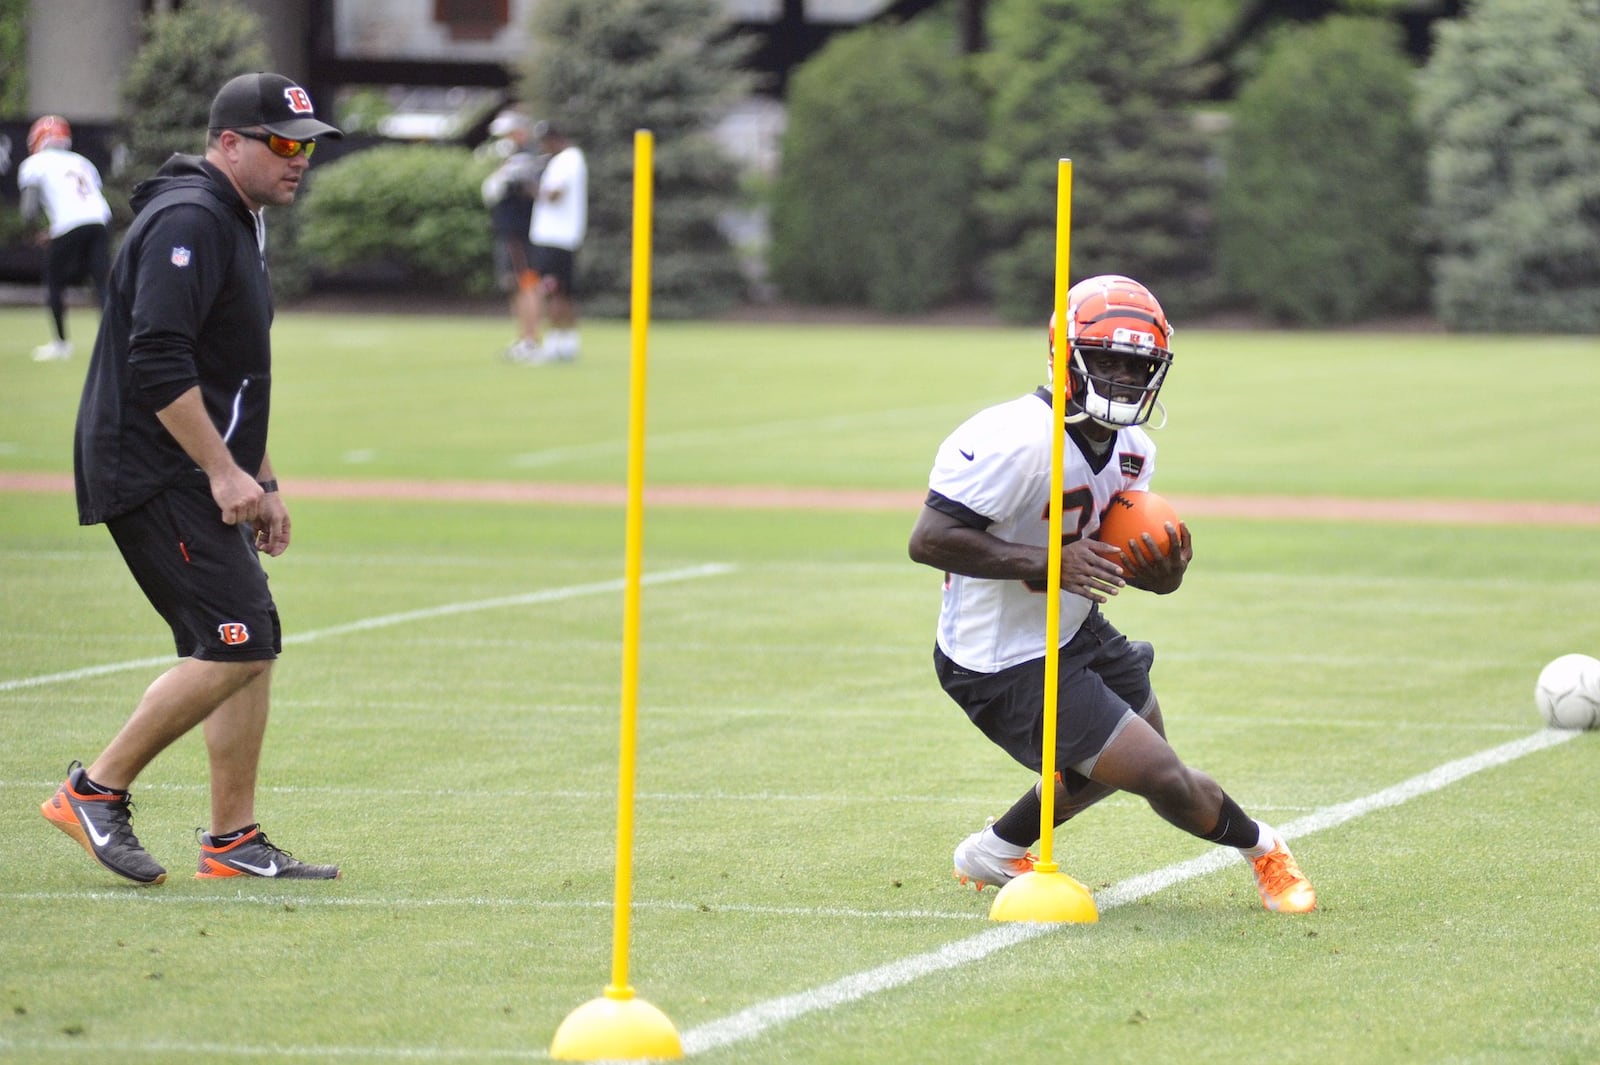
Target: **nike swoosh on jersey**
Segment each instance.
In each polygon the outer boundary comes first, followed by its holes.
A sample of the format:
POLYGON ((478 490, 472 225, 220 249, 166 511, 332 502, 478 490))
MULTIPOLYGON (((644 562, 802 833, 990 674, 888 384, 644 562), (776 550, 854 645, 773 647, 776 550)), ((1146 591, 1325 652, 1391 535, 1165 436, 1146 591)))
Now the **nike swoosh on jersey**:
POLYGON ((964 458, 969 461, 973 461, 975 458, 975 452, 971 452, 962 449, 958 449, 958 453, 964 458))
POLYGON ((96 846, 104 846, 111 841, 111 835, 101 833, 96 827, 85 811, 79 809, 77 813, 80 820, 96 846))

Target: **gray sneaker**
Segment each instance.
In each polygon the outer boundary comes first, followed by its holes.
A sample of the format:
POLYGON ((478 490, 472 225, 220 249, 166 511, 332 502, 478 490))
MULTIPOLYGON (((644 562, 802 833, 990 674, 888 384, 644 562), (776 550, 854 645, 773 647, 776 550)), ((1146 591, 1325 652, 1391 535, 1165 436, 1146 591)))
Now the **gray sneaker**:
POLYGON ((201 848, 196 879, 206 879, 245 876, 264 878, 305 879, 338 879, 341 874, 339 867, 332 865, 314 865, 299 861, 288 852, 272 844, 256 824, 239 839, 221 846, 216 845, 210 835, 196 829, 201 848))
POLYGON ((69 775, 53 796, 40 806, 42 816, 79 843, 94 860, 111 872, 140 884, 158 885, 164 882, 167 871, 145 851, 131 828, 132 803, 128 791, 102 795, 85 784, 85 772, 80 762, 74 760, 69 766, 69 775))

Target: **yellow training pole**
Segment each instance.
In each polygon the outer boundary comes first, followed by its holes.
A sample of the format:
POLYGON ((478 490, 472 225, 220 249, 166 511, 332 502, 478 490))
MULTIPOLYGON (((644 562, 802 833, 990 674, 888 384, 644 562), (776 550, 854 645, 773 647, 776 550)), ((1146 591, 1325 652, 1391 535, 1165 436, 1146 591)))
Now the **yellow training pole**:
POLYGON ((646 129, 635 132, 631 317, 631 355, 622 665, 622 680, 612 977, 603 994, 570 1013, 556 1031, 549 1053, 553 1059, 576 1061, 678 1059, 683 1056, 679 1034, 664 1013, 636 995, 628 982, 629 926, 631 904, 634 783, 636 762, 640 584, 642 550, 646 372, 649 311, 653 179, 653 134, 646 129))
POLYGON ((1052 379, 1053 427, 1051 461, 1051 493, 1048 512, 1047 609, 1044 666, 1043 737, 1042 744, 1040 858, 1032 871, 1009 882, 997 894, 990 911, 991 920, 1031 922, 1097 922, 1099 914, 1087 887, 1060 871, 1053 859, 1053 845, 1059 664, 1061 554, 1062 550, 1065 390, 1067 375, 1067 296, 1069 279, 1072 163, 1067 158, 1058 161, 1057 242, 1055 273, 1055 352, 1052 379))

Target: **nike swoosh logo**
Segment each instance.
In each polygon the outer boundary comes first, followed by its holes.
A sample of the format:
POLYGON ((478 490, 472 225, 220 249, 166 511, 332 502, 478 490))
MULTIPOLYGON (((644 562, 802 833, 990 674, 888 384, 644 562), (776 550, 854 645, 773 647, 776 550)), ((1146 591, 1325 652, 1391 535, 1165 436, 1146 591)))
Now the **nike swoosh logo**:
POLYGON ((958 453, 964 458, 969 461, 973 461, 975 458, 975 452, 970 452, 962 449, 958 449, 958 453))
POLYGON ((279 867, 275 860, 265 867, 254 866, 237 860, 233 862, 236 867, 253 874, 264 877, 273 877, 278 873, 279 867))
POLYGON ((100 832, 92 822, 85 811, 79 809, 77 813, 80 821, 84 826, 95 846, 102 847, 111 841, 111 836, 100 832))

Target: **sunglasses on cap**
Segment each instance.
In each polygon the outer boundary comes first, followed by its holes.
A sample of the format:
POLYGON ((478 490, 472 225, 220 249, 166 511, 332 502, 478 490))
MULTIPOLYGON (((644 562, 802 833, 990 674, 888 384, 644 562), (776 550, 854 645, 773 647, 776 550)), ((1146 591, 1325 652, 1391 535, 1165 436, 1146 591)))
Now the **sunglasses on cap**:
POLYGON ((237 129, 233 131, 239 136, 266 144, 271 152, 280 157, 287 159, 302 155, 309 159, 315 150, 316 140, 296 140, 283 137, 277 134, 259 131, 237 129))

